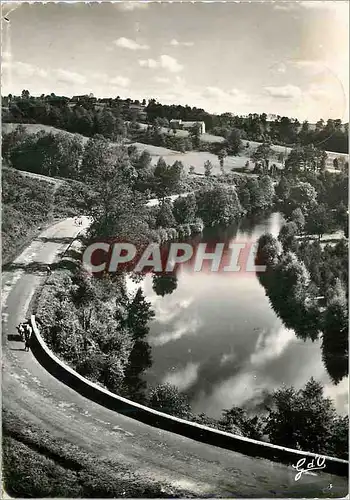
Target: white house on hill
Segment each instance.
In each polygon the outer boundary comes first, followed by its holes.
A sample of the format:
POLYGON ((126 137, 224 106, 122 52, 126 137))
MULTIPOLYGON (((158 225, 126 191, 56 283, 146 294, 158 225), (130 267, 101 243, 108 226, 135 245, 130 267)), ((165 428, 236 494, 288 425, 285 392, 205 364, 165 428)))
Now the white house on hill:
POLYGON ((200 134, 204 134, 205 132, 205 123, 202 121, 184 121, 180 119, 171 119, 170 122, 170 126, 174 128, 181 129, 189 129, 193 127, 194 125, 198 125, 200 129, 200 134))

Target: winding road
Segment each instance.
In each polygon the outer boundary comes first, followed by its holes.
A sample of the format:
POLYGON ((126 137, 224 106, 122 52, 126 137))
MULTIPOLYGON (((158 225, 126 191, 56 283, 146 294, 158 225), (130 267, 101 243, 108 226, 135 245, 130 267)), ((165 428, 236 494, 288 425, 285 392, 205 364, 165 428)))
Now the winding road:
MULTIPOLYGON (((3 274, 2 293, 3 347, 3 376, 2 385, 3 407, 19 413, 33 423, 48 431, 54 436, 60 437, 96 455, 123 463, 142 477, 166 482, 200 496, 269 498, 274 497, 320 498, 343 497, 348 493, 347 479, 320 472, 302 476, 299 481, 295 481, 295 470, 291 467, 261 459, 254 458, 205 444, 165 431, 157 429, 102 407, 90 401, 60 382, 43 369, 31 353, 24 352, 22 343, 11 340, 11 335, 16 334, 15 326, 24 319, 35 290, 45 278, 45 266, 55 261, 80 230, 71 218, 55 224, 40 234, 3 274)), ((84 225, 89 223, 85 218, 84 225)))

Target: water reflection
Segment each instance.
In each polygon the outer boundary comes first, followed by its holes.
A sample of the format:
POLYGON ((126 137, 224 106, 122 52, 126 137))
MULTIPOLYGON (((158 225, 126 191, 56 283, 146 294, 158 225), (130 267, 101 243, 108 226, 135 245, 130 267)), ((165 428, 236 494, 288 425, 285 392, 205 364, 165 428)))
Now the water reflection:
MULTIPOLYGON (((198 413, 203 412, 217 418, 223 409, 233 405, 244 406, 249 410, 258 410, 266 397, 266 393, 284 384, 302 387, 312 375, 325 385, 326 393, 334 399, 339 413, 347 410, 347 385, 343 382, 336 387, 331 382, 323 366, 319 342, 304 341, 296 338, 293 331, 285 328, 270 306, 263 287, 259 283, 254 273, 236 273, 196 273, 186 268, 182 268, 177 274, 177 287, 172 293, 161 296, 154 293, 152 275, 147 275, 142 283, 145 295, 151 302, 156 315, 151 324, 149 339, 152 349, 153 364, 146 374, 146 378, 150 385, 165 382, 171 382, 189 395, 193 409, 198 413)), ((220 241, 225 242, 255 242, 265 231, 277 236, 283 219, 277 212, 269 216, 244 221, 238 226, 233 226, 226 230, 210 230, 200 237, 197 242, 220 241)))

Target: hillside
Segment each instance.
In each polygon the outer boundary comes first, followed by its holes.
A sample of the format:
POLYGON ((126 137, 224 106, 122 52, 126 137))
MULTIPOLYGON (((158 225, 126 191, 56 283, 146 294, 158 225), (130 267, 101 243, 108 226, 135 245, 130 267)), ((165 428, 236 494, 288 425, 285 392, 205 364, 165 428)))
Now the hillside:
POLYGON ((56 220, 76 215, 79 210, 79 196, 82 192, 83 185, 77 182, 52 179, 32 173, 18 171, 4 166, 2 172, 2 198, 3 202, 2 223, 3 266, 10 261, 41 231, 43 226, 51 224, 56 220))
MULTIPOLYGON (((212 153, 206 152, 190 151, 182 153, 166 148, 135 142, 134 144, 140 152, 146 150, 152 155, 152 163, 156 164, 159 158, 162 156, 167 163, 173 163, 181 160, 187 172, 192 165, 196 174, 204 174, 204 163, 209 160, 213 166, 213 174, 217 174, 221 173, 218 157, 212 153)), ((253 164, 250 160, 252 154, 261 143, 254 141, 243 141, 245 147, 241 153, 237 156, 226 157, 224 163, 224 168, 226 172, 236 169, 240 169, 244 168, 247 161, 250 161, 250 169, 253 169, 253 164)), ((23 124, 27 131, 34 134, 41 130, 54 133, 63 133, 71 135, 77 135, 84 144, 88 141, 88 137, 77 134, 73 134, 54 127, 38 124, 23 124)), ((282 168, 282 164, 278 162, 276 156, 280 153, 289 154, 291 148, 277 145, 273 145, 274 156, 273 161, 278 168, 282 168)), ((333 162, 334 158, 345 157, 347 160, 349 155, 341 153, 327 152, 328 157, 327 162, 327 169, 333 172, 333 162)), ((15 123, 3 123, 2 126, 3 133, 9 133, 19 125, 15 123)), ((207 134, 203 134, 209 142, 217 142, 217 139, 223 140, 223 137, 213 136, 207 134)), ((188 134, 188 131, 177 131, 177 133, 188 134)), ((143 124, 144 128, 147 125, 143 124)))

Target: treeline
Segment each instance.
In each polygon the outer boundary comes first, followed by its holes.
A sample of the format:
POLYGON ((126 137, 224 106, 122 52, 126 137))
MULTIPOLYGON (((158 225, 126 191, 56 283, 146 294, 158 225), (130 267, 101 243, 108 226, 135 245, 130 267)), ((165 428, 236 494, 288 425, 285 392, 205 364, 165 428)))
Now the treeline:
POLYGON ((250 114, 246 117, 238 116, 228 113, 217 115, 210 114, 199 108, 179 105, 162 105, 153 99, 149 101, 146 108, 148 119, 151 123, 158 118, 164 119, 164 127, 172 119, 179 119, 191 121, 205 121, 206 130, 214 135, 221 136, 227 138, 233 128, 241 130, 242 138, 261 142, 268 140, 276 144, 288 145, 299 144, 303 145, 312 144, 322 145, 322 149, 344 153, 348 153, 348 124, 343 125, 341 120, 319 120, 313 128, 307 120, 301 123, 297 120, 277 115, 273 121, 268 121, 267 113, 257 114, 250 114))
MULTIPOLYGON (((233 130, 239 130, 242 139, 292 146, 313 144, 327 150, 343 153, 348 153, 348 124, 342 124, 340 119, 335 120, 330 119, 325 122, 321 119, 312 127, 306 120, 302 123, 295 119, 278 116, 272 121, 268 121, 266 113, 258 114, 250 114, 246 117, 238 116, 228 113, 217 115, 210 114, 199 108, 179 105, 162 105, 152 98, 143 109, 147 116, 146 122, 152 125, 158 121, 165 127, 169 127, 170 119, 179 119, 193 121, 204 121, 208 132, 228 139, 233 130)), ((103 100, 104 107, 96 106, 96 99, 85 99, 71 105, 70 99, 53 95, 36 97, 30 96, 29 91, 23 91, 21 96, 7 96, 8 107, 3 108, 2 118, 4 122, 33 123, 40 123, 89 136, 100 134, 115 141, 126 134, 124 122, 128 120, 135 121, 144 121, 137 110, 133 110, 130 105, 132 102, 129 98, 121 102, 120 98, 103 100)))
POLYGON ((330 398, 324 396, 322 384, 311 378, 304 387, 298 390, 293 387, 284 387, 277 389, 272 393, 266 395, 262 413, 252 416, 243 408, 235 406, 222 411, 222 416, 218 419, 211 418, 203 414, 194 414, 185 395, 180 393, 177 388, 168 384, 161 384, 150 391, 148 399, 148 405, 157 410, 226 432, 295 449, 322 454, 348 460, 348 417, 338 415, 330 398))

